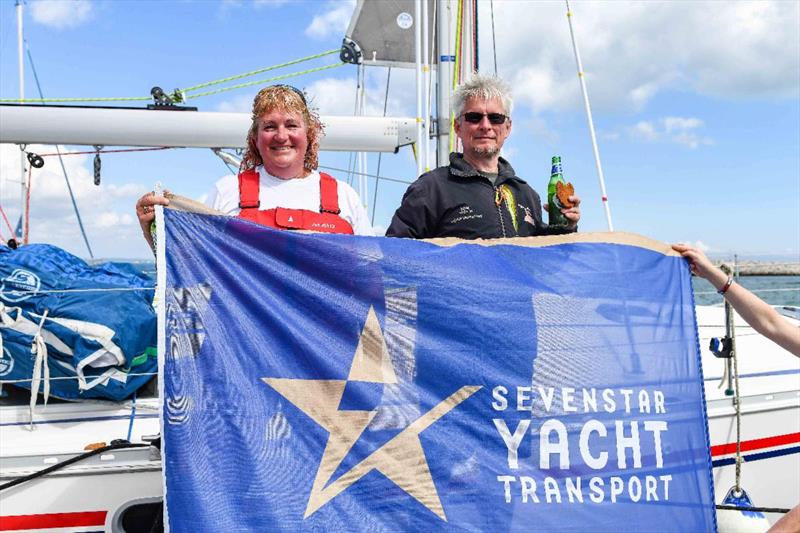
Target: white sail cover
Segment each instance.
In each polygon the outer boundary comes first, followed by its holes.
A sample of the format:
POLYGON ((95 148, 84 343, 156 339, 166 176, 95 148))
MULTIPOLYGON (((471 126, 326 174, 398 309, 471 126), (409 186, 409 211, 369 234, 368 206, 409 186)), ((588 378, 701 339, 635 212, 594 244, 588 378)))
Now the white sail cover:
MULTIPOLYGON (((89 107, 2 105, 0 109, 0 142, 20 144, 60 144, 116 146, 148 146, 214 148, 243 148, 250 123, 250 113, 234 113, 89 107)), ((367 117, 321 116, 326 131, 319 148, 326 151, 349 151, 394 152, 401 146, 412 143, 415 138, 415 119, 408 117, 367 117)))

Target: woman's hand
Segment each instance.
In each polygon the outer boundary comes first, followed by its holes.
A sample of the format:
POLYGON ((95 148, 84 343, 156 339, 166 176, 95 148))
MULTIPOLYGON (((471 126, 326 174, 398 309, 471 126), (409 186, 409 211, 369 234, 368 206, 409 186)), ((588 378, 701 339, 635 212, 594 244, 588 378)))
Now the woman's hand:
POLYGON ((727 275, 720 269, 714 266, 702 251, 688 245, 682 244, 673 244, 671 247, 689 261, 691 271, 698 276, 708 280, 718 291, 727 281, 727 275))
POLYGON ((691 271, 700 277, 707 279, 709 274, 716 269, 703 252, 695 248, 685 244, 673 244, 672 249, 679 253, 690 262, 691 271))
POLYGON ((157 195, 152 191, 142 196, 136 203, 135 210, 145 239, 151 248, 153 248, 153 241, 150 227, 155 218, 155 205, 169 205, 169 200, 165 197, 157 195))

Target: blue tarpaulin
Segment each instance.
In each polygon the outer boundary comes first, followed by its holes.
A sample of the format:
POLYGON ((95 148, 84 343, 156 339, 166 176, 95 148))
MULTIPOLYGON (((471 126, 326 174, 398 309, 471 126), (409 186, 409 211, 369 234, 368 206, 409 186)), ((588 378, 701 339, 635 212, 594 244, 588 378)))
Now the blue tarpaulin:
POLYGON ((166 321, 163 422, 167 525, 173 531, 712 531, 716 528, 702 377, 689 270, 685 262, 654 241, 623 235, 580 235, 450 245, 412 240, 280 232, 231 218, 166 211, 165 215, 166 277, 166 321))
POLYGON ((0 245, 0 375, 0 380, 31 389, 35 368, 44 380, 32 388, 41 392, 48 389, 52 396, 68 399, 98 398, 120 400, 127 398, 153 377, 158 368, 155 355, 156 317, 152 304, 153 282, 144 276, 110 262, 93 266, 60 248, 45 244, 29 244, 13 250, 0 245), (31 350, 37 335, 44 342, 41 352, 31 350))

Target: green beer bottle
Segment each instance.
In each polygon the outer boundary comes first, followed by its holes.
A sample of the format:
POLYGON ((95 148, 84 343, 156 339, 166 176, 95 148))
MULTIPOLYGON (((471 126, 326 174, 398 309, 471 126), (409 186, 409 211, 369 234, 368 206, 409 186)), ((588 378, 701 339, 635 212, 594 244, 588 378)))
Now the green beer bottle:
POLYGON ((556 195, 557 182, 565 182, 562 171, 561 156, 553 156, 552 161, 551 176, 548 185, 547 191, 548 213, 549 226, 566 226, 568 221, 561 211, 562 207, 556 195))

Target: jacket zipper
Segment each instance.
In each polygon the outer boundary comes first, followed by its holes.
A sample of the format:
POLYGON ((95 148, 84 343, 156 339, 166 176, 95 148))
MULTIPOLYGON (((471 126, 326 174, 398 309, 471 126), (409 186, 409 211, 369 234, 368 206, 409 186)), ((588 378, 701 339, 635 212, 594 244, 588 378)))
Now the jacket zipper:
POLYGON ((495 195, 495 204, 497 209, 501 227, 502 237, 506 238, 507 236, 504 223, 501 207, 503 200, 499 187, 493 186, 494 191, 495 195))

